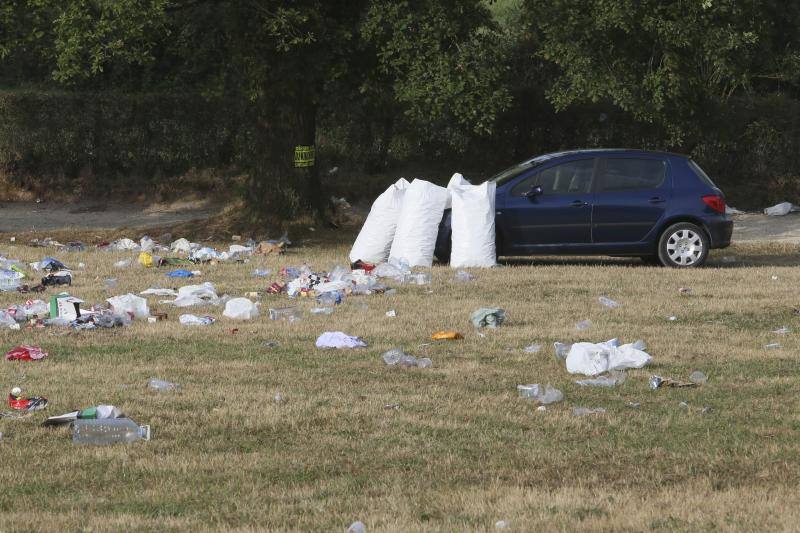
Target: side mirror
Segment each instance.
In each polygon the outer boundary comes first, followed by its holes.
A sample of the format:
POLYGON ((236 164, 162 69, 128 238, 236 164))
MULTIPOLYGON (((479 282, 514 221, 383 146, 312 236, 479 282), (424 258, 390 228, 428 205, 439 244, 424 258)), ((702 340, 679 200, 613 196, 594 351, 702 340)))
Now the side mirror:
POLYGON ((541 186, 539 185, 533 185, 530 190, 523 195, 528 199, 532 199, 543 194, 543 190, 541 186))

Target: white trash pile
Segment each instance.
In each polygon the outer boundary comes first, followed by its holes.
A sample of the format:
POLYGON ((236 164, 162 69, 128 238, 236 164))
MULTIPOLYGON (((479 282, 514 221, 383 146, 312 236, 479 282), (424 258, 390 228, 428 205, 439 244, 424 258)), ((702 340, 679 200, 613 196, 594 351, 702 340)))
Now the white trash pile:
POLYGON ((427 181, 416 179, 411 183, 401 178, 376 199, 349 255, 351 262, 356 262, 405 264, 411 267, 431 267, 440 223, 446 208, 452 208, 452 243, 450 265, 455 268, 464 267, 491 267, 495 265, 495 182, 486 182, 480 185, 472 185, 457 172, 452 177, 446 189, 427 181))

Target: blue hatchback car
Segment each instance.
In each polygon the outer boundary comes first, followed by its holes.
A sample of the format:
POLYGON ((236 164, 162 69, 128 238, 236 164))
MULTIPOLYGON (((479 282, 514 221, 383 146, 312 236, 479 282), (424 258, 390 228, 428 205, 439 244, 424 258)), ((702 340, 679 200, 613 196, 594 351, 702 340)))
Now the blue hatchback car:
MULTIPOLYGON (((733 222, 725 213, 725 201, 723 193, 690 157, 678 154, 624 149, 594 149, 559 152, 539 156, 517 164, 490 179, 496 183, 496 238, 498 256, 547 255, 590 255, 637 256, 648 262, 679 268, 696 267, 704 264, 710 249, 728 247, 731 241, 733 222)), ((436 257, 443 261, 449 260, 450 242, 450 214, 446 211, 437 240, 436 257)))

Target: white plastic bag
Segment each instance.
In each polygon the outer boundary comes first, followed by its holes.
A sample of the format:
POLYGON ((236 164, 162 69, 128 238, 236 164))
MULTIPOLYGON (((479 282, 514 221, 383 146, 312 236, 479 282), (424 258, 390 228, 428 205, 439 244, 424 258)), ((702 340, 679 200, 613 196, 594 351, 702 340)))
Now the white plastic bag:
POLYGON ((138 296, 128 293, 128 294, 117 296, 107 299, 114 313, 122 315, 131 315, 136 319, 145 319, 150 316, 147 300, 138 296))
POLYGON ((406 190, 409 185, 407 179, 401 178, 380 195, 373 203, 369 214, 354 244, 349 256, 351 263, 360 260, 371 263, 380 263, 387 259, 394 237, 406 190))
POLYGON ((455 268, 466 267, 491 267, 496 265, 495 231, 495 197, 496 183, 488 182, 475 186, 469 184, 460 174, 455 173, 447 186, 452 198, 452 212, 451 216, 452 240, 450 266, 455 268))
POLYGON ((634 348, 632 344, 618 345, 617 338, 603 343, 593 343, 583 342, 573 344, 566 359, 566 368, 570 374, 583 374, 589 376, 595 376, 611 370, 621 370, 629 368, 641 368, 652 360, 651 356, 645 352, 634 348))
POLYGON ((250 300, 246 298, 235 298, 228 301, 225 306, 223 316, 234 319, 243 320, 249 320, 258 316, 258 306, 250 300))
POLYGON ((764 213, 769 216, 783 216, 788 214, 788 213, 800 210, 800 207, 795 206, 789 202, 784 202, 775 205, 771 207, 764 209, 764 213))
POLYGON ((434 250, 439 226, 449 195, 447 189, 423 180, 415 179, 406 190, 395 234, 390 253, 390 261, 397 262, 404 260, 412 267, 417 266, 430 267, 432 263, 434 250))
POLYGON ((164 304, 171 304, 177 307, 186 307, 198 305, 219 305, 220 299, 216 293, 213 284, 208 282, 198 285, 190 285, 179 288, 176 299, 172 301, 168 300, 160 300, 159 303, 164 304))

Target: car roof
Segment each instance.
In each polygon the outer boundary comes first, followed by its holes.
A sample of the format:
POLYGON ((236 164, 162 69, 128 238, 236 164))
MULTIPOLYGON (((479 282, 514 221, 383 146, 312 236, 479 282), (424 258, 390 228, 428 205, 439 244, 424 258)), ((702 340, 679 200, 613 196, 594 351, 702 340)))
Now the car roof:
POLYGON ((594 148, 590 149, 581 149, 569 150, 544 154, 530 158, 522 162, 523 165, 535 162, 541 163, 549 160, 567 156, 586 154, 596 155, 611 154, 629 154, 633 155, 637 154, 656 155, 678 157, 688 159, 690 156, 683 154, 661 151, 644 150, 640 149, 612 148, 594 148))

